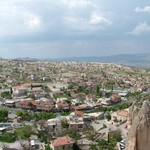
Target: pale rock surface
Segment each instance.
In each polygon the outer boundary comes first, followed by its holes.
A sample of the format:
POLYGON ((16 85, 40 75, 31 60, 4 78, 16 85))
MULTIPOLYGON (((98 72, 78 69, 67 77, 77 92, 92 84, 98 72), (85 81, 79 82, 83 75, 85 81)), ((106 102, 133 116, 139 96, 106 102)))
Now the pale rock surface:
POLYGON ((135 102, 131 107, 129 113, 129 124, 130 122, 132 126, 131 127, 128 134, 126 150, 150 150, 150 107, 148 103, 148 102, 145 101, 143 104, 142 108, 138 111, 138 107, 135 104, 135 102))

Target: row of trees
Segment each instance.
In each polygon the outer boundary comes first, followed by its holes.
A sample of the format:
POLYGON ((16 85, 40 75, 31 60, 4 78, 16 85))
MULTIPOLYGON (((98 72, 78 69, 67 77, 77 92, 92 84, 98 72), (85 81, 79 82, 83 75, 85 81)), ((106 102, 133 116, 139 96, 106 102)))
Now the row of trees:
MULTIPOLYGON (((21 117, 21 120, 24 121, 36 120, 37 121, 43 119, 50 119, 58 117, 57 116, 57 114, 56 113, 42 112, 33 112, 27 111, 23 110, 25 111, 17 111, 16 114, 18 117, 21 117)), ((69 112, 63 112, 59 113, 61 116, 67 116, 71 113, 69 112)))
POLYGON ((25 121, 36 120, 37 121, 43 119, 51 119, 56 117, 58 115, 55 113, 41 112, 37 112, 35 113, 27 111, 17 111, 16 114, 18 117, 21 117, 21 121, 24 120, 25 121))
POLYGON ((131 104, 129 103, 122 103, 124 104, 119 104, 114 106, 104 107, 99 107, 95 109, 86 111, 89 112, 91 113, 92 112, 105 112, 116 111, 120 110, 125 109, 131 106, 131 104))

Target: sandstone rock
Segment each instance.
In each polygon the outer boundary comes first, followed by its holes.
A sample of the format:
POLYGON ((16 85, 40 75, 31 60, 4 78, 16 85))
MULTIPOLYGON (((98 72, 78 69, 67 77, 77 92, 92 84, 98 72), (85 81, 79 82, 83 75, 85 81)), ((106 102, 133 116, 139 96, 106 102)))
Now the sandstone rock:
POLYGON ((134 102, 130 108, 129 107, 129 112, 128 121, 129 125, 132 125, 133 121, 137 115, 139 110, 137 106, 137 102, 134 102))
POLYGON ((149 104, 145 101, 143 104, 142 108, 138 111, 138 110, 135 106, 135 104, 133 104, 130 110, 131 110, 129 117, 133 117, 132 119, 128 119, 131 121, 132 125, 129 131, 127 141, 127 145, 126 150, 150 150, 150 108, 149 104), (137 111, 137 115, 135 114, 137 111), (134 117, 135 115, 135 119, 134 117))

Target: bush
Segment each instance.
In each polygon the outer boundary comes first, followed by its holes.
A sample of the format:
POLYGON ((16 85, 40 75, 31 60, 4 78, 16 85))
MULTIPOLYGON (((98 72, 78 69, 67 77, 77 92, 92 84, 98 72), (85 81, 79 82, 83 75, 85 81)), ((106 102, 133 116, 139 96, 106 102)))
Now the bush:
POLYGON ((67 116, 71 113, 69 112, 63 112, 59 114, 62 116, 67 116))
POLYGON ((24 126, 24 127, 16 129, 16 133, 19 138, 23 139, 27 139, 31 136, 32 132, 31 133, 32 129, 31 126, 24 126))
POLYGON ((16 141, 16 137, 15 136, 11 136, 10 135, 6 136, 0 136, 0 142, 12 143, 16 141))

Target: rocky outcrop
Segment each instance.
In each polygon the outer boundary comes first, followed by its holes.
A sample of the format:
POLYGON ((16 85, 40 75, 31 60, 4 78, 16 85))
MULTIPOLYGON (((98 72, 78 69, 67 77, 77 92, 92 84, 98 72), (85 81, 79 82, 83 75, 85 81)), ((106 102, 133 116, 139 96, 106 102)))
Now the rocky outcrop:
POLYGON ((148 103, 148 102, 145 101, 143 104, 141 109, 139 110, 135 103, 132 105, 129 111, 129 123, 131 123, 131 127, 129 131, 127 141, 127 145, 126 150, 150 150, 150 107, 148 103))
POLYGON ((136 117, 139 111, 138 107, 137 106, 137 102, 134 102, 130 108, 129 109, 128 122, 129 126, 131 126, 135 117, 136 117))

